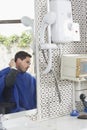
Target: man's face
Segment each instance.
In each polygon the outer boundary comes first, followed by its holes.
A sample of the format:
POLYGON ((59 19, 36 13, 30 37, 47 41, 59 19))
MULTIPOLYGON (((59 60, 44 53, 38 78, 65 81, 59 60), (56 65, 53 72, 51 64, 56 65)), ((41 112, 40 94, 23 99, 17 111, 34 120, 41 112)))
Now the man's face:
POLYGON ((26 59, 22 60, 19 58, 17 59, 16 64, 17 69, 22 72, 26 72, 30 66, 31 62, 31 58, 30 57, 26 57, 26 59))

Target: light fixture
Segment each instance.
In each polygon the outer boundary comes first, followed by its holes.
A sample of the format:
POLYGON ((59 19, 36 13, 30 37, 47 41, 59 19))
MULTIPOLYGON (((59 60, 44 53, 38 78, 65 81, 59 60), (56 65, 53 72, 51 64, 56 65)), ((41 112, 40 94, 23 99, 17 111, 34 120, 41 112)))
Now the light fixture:
POLYGON ((20 19, 16 19, 8 20, 0 20, 0 24, 16 24, 21 23, 25 26, 29 26, 33 27, 33 20, 30 18, 26 16, 24 16, 20 19))

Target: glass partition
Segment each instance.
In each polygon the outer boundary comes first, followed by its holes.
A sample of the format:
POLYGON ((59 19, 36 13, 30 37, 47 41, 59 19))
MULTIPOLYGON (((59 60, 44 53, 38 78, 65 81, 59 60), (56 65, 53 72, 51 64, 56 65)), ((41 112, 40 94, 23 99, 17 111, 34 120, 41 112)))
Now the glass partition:
POLYGON ((31 62, 31 64, 27 72, 36 78, 35 65, 35 55, 33 46, 34 40, 34 21, 34 0, 1 0, 0 7, 0 60, 0 71, 5 68, 8 67, 9 67, 9 63, 12 58, 14 58, 14 55, 19 51, 25 51, 32 55, 31 62), (30 21, 26 21, 28 20, 30 20, 30 21), (27 17, 27 20, 26 19, 27 17))

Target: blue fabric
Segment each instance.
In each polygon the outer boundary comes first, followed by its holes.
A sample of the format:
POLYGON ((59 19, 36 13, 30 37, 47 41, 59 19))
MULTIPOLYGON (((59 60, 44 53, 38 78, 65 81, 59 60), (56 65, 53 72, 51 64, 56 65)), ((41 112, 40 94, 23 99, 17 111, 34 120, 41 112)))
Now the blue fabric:
MULTIPOLYGON (((20 74, 19 72, 16 78, 16 81, 13 87, 12 88, 12 94, 13 92, 11 99, 9 100, 16 103, 16 108, 12 109, 11 112, 13 112, 11 113, 20 111, 24 110, 28 110, 36 108, 36 80, 33 76, 26 72, 24 73, 20 72, 20 74)), ((5 78, 8 73, 10 70, 10 68, 8 67, 6 68, 1 71, 0 72, 0 102, 4 101, 3 100, 3 96, 2 93, 4 89, 5 85, 5 78)))

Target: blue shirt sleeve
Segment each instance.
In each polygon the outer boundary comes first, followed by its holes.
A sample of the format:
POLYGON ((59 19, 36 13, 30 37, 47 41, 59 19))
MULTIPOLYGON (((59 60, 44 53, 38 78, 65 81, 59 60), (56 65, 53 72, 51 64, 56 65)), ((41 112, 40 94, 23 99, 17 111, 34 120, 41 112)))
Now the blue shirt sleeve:
MULTIPOLYGON (((1 97, 2 93, 5 86, 5 78, 10 69, 10 68, 8 67, 0 71, 0 97, 1 97)), ((0 99, 2 99, 0 98, 0 99)))

